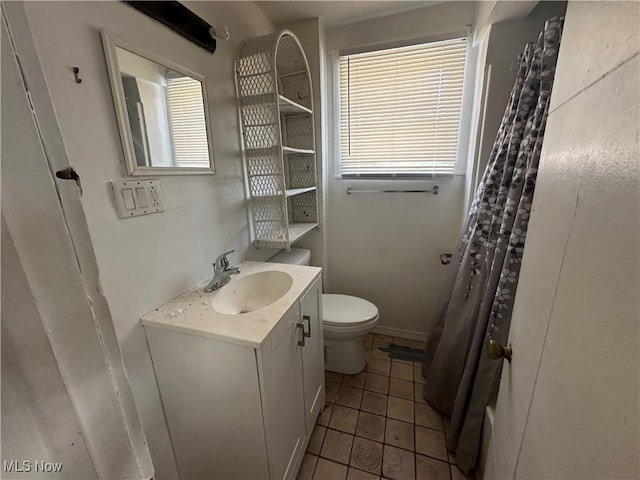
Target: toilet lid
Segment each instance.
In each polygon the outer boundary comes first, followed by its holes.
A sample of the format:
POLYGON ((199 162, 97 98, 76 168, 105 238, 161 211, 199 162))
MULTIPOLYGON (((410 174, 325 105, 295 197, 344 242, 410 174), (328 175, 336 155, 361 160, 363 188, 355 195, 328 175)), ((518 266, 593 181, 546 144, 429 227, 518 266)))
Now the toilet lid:
POLYGON ((378 310, 376 306, 369 301, 353 296, 338 294, 322 294, 323 322, 327 324, 338 325, 352 325, 370 321, 374 319, 378 316, 378 310))

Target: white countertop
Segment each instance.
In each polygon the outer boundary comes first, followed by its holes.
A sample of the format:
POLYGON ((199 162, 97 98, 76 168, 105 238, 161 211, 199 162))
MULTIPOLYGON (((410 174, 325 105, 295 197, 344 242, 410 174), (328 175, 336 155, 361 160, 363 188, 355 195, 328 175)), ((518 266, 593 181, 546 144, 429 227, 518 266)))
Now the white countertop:
POLYGON ((242 262, 239 266, 241 273, 232 276, 230 281, 220 289, 209 293, 203 291, 209 280, 205 281, 142 317, 141 321, 145 327, 153 327, 213 338, 254 348, 260 348, 276 324, 295 303, 301 295, 321 273, 322 269, 317 267, 261 262, 242 262), (290 274, 293 281, 290 289, 284 296, 270 305, 254 312, 232 315, 220 313, 212 308, 212 301, 218 293, 233 286, 233 282, 245 276, 264 271, 281 271, 290 274))

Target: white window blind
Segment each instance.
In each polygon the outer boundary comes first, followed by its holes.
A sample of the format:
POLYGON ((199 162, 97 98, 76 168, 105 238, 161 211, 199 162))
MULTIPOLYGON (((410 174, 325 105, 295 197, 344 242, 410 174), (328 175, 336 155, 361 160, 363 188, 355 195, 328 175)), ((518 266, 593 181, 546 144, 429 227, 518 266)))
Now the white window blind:
POLYGON ((455 169, 466 51, 466 39, 461 38, 425 44, 340 56, 341 175, 348 176, 451 174, 455 169))
POLYGON ((176 162, 178 167, 209 167, 209 154, 201 83, 187 76, 173 77, 167 74, 167 92, 170 124, 172 132, 176 162))

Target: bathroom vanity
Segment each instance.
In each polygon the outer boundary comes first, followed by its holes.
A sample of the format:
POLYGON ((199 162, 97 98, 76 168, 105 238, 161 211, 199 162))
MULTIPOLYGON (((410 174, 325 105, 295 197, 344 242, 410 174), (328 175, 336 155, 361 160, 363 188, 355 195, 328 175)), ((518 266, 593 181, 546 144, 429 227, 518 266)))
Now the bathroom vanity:
POLYGON ((181 479, 200 479, 295 478, 318 415, 324 404, 324 371, 321 305, 321 269, 314 267, 244 261, 240 266, 241 273, 217 291, 204 293, 204 282, 142 318, 152 357, 181 479))

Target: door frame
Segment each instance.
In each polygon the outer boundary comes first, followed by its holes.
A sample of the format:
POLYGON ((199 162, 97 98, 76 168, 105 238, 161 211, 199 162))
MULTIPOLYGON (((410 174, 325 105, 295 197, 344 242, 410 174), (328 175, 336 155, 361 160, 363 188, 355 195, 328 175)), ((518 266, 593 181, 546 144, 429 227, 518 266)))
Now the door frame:
MULTIPOLYGON (((122 470, 124 463, 134 464, 136 478, 152 478, 154 473, 150 455, 121 354, 108 304, 101 287, 98 267, 80 197, 80 190, 75 182, 56 178, 55 172, 71 166, 29 24, 24 5, 20 2, 3 2, 1 6, 2 27, 9 39, 10 48, 22 82, 9 93, 26 96, 45 161, 37 165, 24 175, 18 176, 19 168, 3 168, 3 185, 2 208, 8 231, 13 239, 40 314, 59 369, 77 414, 97 472, 100 477, 111 478, 134 474, 122 470), (108 441, 127 439, 126 449, 132 458, 118 460, 109 456, 108 441), (91 391, 97 384, 109 391, 90 412, 86 407, 91 391), (47 220, 45 231, 34 232, 33 225, 29 228, 28 214, 47 220), (81 366, 90 358, 94 365, 102 365, 88 379, 81 366), (32 238, 39 235, 52 243, 52 249, 45 249, 32 238), (50 282, 46 271, 57 269, 61 280, 70 281, 50 282), (33 199, 19 196, 23 192, 33 192, 33 199), (49 254, 58 251, 59 258, 49 254), (23 188, 28 180, 29 189, 23 188), (78 315, 67 315, 71 311, 78 315)), ((3 165, 14 164, 22 159, 3 157, 3 165)))

